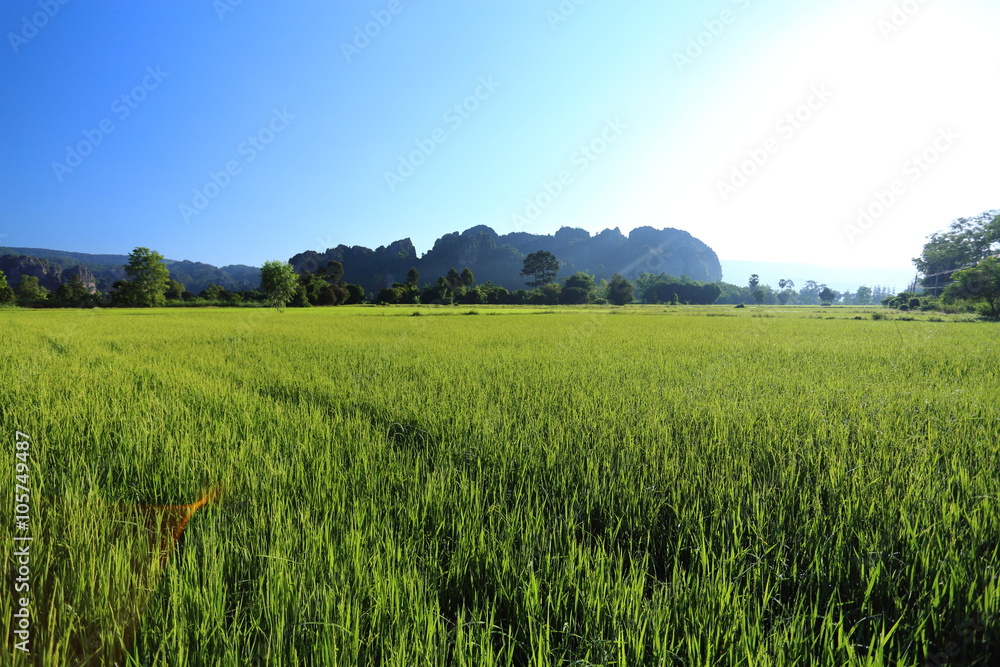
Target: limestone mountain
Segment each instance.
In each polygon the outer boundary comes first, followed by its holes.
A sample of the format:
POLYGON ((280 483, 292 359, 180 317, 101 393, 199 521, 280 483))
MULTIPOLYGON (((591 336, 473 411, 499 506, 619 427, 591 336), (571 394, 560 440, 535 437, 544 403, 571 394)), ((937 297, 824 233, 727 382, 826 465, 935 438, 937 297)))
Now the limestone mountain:
POLYGON ((519 275, 526 255, 539 250, 552 252, 560 261, 559 278, 581 271, 592 274, 597 280, 610 279, 616 272, 632 280, 644 272, 669 274, 709 282, 721 281, 722 273, 719 259, 711 248, 687 232, 673 228, 661 229, 642 227, 634 229, 626 236, 617 229, 607 229, 593 236, 584 229, 564 227, 551 236, 517 232, 501 235, 483 225, 441 236, 427 253, 419 258, 409 238, 373 250, 364 247, 340 245, 324 252, 308 251, 294 256, 289 261, 299 271, 312 271, 332 260, 340 261, 345 267, 345 281, 360 284, 370 293, 396 282, 403 282, 410 267, 415 267, 421 275, 421 282, 430 282, 454 267, 460 271, 465 267, 472 269, 478 283, 492 282, 514 290, 524 288, 524 279, 519 275))

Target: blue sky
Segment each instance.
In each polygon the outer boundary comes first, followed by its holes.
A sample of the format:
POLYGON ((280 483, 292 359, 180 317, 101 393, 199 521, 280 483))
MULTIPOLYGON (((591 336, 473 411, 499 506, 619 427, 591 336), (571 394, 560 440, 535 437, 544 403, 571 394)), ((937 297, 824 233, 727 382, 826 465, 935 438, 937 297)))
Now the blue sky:
POLYGON ((978 0, 802 3, 748 0, 695 3, 582 0, 488 3, 400 0, 342 3, 199 0, 179 3, 10 0, 0 10, 0 74, 3 82, 0 244, 122 254, 142 244, 178 260, 255 264, 341 243, 373 247, 410 236, 421 254, 442 234, 485 223, 498 231, 550 233, 563 226, 630 229, 645 225, 686 229, 712 246, 722 259, 898 269, 908 277, 926 234, 997 205, 996 166, 999 54, 993 47, 1000 6, 978 0))

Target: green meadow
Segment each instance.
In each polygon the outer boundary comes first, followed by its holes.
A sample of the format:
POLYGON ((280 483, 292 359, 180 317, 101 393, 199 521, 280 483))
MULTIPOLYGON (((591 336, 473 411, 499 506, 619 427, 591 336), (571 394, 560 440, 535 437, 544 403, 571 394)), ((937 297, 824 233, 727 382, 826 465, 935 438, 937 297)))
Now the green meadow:
MULTIPOLYGON (((872 308, 375 308, 1 311, 0 424, 7 445, 3 470, 14 490, 16 431, 31 436, 33 649, 46 665, 69 664, 71 636, 84 632, 127 653, 129 665, 853 665, 998 664, 1000 638, 1000 331, 994 323, 871 319, 872 308), (131 570, 133 544, 115 535, 123 506, 190 503, 215 483, 224 495, 194 515, 158 581, 131 570), (149 599, 131 639, 118 612, 138 590, 149 599)), ((11 637, 16 596, 9 576, 0 594, 5 634, 11 637)), ((0 520, 14 526, 13 504, 4 502, 0 520)), ((4 538, 4 559, 12 564, 13 541, 4 538)))

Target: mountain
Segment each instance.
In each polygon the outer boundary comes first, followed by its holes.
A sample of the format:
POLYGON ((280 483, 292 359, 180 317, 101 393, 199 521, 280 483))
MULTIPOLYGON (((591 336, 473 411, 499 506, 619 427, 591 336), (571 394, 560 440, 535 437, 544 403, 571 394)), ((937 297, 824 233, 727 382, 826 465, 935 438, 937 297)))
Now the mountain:
MULTIPOLYGON (((339 245, 324 252, 306 251, 289 259, 296 270, 313 272, 333 259, 341 262, 345 268, 344 281, 361 285, 369 292, 376 293, 381 287, 404 281, 411 266, 421 273, 421 283, 429 283, 453 269, 471 268, 478 283, 492 282, 514 290, 524 287, 524 279, 520 274, 526 254, 541 250, 550 251, 560 262, 559 278, 581 271, 594 275, 597 280, 610 279, 616 272, 632 280, 644 272, 663 273, 709 282, 720 281, 723 272, 714 250, 687 232, 676 229, 635 228, 626 236, 617 229, 607 229, 593 236, 584 229, 564 227, 551 236, 516 232, 500 236, 488 226, 479 226, 441 236, 427 253, 419 257, 410 239, 399 240, 373 250, 366 247, 339 245)), ((18 282, 22 274, 37 275, 41 284, 54 291, 70 272, 78 272, 87 286, 108 293, 115 281, 125 278, 126 255, 90 254, 46 249, 0 247, 0 267, 12 285, 18 282)), ((259 286, 259 268, 241 265, 219 267, 191 261, 164 260, 172 278, 182 283, 188 291, 197 294, 212 283, 231 291, 255 289, 259 286)))
POLYGON ((715 283, 723 277, 719 259, 711 248, 684 230, 638 227, 625 236, 617 229, 607 229, 593 236, 584 229, 564 227, 552 235, 540 235, 518 232, 499 236, 492 228, 483 225, 441 236, 427 253, 419 258, 409 238, 373 250, 359 246, 339 245, 324 252, 309 251, 295 255, 289 261, 299 271, 314 271, 332 260, 340 261, 345 268, 344 281, 362 285, 368 292, 377 292, 381 287, 404 281, 408 270, 413 266, 421 275, 421 283, 431 282, 452 268, 459 270, 469 266, 479 283, 492 282, 514 290, 524 287, 524 278, 519 275, 526 255, 539 250, 550 251, 560 262, 560 278, 581 271, 594 275, 597 280, 608 279, 617 272, 632 280, 644 272, 686 275, 692 279, 715 283))
MULTIPOLYGON (((57 279, 53 288, 51 275, 61 275, 61 271, 84 269, 89 276, 89 280, 81 273, 84 284, 104 292, 110 292, 115 281, 125 278, 124 266, 129 260, 128 255, 100 254, 89 254, 37 248, 12 248, 0 247, 0 256, 12 256, 40 260, 35 265, 29 262, 24 266, 31 266, 28 275, 39 275, 40 283, 51 289, 56 289, 63 279, 57 279), (43 279, 41 274, 48 276, 43 279)), ((188 261, 164 260, 169 269, 172 278, 184 284, 187 290, 196 294, 203 291, 211 282, 230 291, 256 289, 259 285, 259 268, 242 265, 232 265, 219 268, 208 264, 188 261)), ((17 284, 21 274, 12 260, 1 257, 0 267, 11 284, 17 284), (7 265, 14 271, 14 275, 8 272, 7 265)))
POLYGON ((74 272, 79 275, 85 288, 92 292, 96 289, 96 279, 92 272, 87 268, 77 263, 65 266, 51 262, 46 259, 25 254, 0 254, 0 270, 4 275, 11 286, 18 284, 23 276, 33 276, 39 278, 39 284, 54 293, 74 272))

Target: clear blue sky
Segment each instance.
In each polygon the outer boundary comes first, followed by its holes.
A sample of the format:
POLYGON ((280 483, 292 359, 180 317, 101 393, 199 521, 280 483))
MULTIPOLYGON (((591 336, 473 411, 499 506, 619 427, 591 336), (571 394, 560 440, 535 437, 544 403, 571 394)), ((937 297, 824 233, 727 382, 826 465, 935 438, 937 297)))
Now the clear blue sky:
POLYGON ((910 13, 893 15, 893 3, 846 0, 821 3, 746 0, 693 3, 517 0, 489 3, 378 1, 343 3, 200 0, 173 3, 10 0, 0 10, 0 74, 3 84, 0 243, 4 245, 121 253, 143 244, 177 260, 255 264, 341 243, 374 247, 408 236, 422 253, 442 234, 486 223, 502 233, 517 230, 550 233, 567 224, 596 232, 606 227, 669 226, 685 229, 710 244, 723 259, 898 268, 907 275, 925 236, 958 217, 997 207, 996 164, 999 55, 994 47, 1000 9, 993 1, 908 2, 910 13), (866 229, 847 227, 895 183, 900 191, 866 229), (422 145, 411 173, 399 164, 422 145), (911 158, 926 151, 935 162, 916 167, 911 158))

